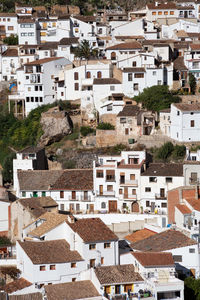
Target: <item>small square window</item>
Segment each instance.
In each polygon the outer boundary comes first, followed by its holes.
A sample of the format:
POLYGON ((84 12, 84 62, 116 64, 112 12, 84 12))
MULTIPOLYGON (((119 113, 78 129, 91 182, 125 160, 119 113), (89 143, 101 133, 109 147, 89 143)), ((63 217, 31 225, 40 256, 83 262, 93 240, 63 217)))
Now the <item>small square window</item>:
POLYGON ((76 268, 76 263, 74 262, 72 263, 71 264, 71 268, 76 268))
POLYGON ((89 246, 89 250, 95 250, 96 248, 96 244, 90 244, 89 246))
POLYGON ((50 265, 50 270, 56 270, 56 265, 50 265))
POLYGON ((151 192, 151 187, 145 187, 145 192, 151 192))
POLYGON ((22 191, 22 197, 26 197, 26 191, 22 191))
POLYGON ((111 247, 111 243, 104 243, 104 248, 106 249, 111 247))
POLYGON ((40 266, 40 271, 46 271, 46 266, 40 266))

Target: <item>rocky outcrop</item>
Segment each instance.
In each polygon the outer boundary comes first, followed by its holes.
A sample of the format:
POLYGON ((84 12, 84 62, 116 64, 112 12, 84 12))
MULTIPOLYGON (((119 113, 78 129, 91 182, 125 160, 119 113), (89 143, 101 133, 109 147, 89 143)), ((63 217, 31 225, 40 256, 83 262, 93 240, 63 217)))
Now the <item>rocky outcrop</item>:
POLYGON ((60 110, 59 107, 53 107, 46 112, 42 113, 40 122, 42 127, 43 133, 43 134, 40 139, 39 144, 41 146, 46 146, 58 141, 68 134, 72 133, 73 124, 69 116, 66 112, 60 110))

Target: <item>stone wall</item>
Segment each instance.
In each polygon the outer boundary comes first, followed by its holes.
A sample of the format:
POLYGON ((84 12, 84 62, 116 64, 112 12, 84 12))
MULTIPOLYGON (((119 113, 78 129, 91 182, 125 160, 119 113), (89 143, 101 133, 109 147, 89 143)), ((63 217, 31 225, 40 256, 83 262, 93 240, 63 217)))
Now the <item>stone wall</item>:
POLYGON ((112 146, 116 145, 116 130, 96 130, 96 146, 99 147, 105 147, 112 146))
POLYGON ((100 116, 100 121, 104 122, 105 123, 109 123, 115 126, 116 126, 116 114, 105 114, 100 116))

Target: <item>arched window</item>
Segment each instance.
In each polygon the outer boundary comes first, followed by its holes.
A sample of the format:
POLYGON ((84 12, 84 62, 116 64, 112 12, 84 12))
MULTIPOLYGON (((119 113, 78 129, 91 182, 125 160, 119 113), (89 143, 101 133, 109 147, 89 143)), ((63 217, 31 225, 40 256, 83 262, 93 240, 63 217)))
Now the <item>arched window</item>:
POLYGON ((97 74, 97 78, 102 78, 102 74, 101 71, 98 71, 97 74))
POLYGON ((111 60, 116 60, 116 54, 117 53, 113 52, 111 54, 111 60))
POLYGON ((106 208, 106 203, 104 202, 101 203, 101 208, 104 209, 106 208))
POLYGON ((86 78, 91 78, 91 72, 87 71, 86 74, 86 78))

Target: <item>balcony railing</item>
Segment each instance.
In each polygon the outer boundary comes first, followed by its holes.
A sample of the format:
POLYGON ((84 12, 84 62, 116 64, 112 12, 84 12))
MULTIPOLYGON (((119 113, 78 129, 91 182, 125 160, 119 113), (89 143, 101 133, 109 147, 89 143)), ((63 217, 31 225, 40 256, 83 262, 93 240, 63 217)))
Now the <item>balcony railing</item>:
POLYGON ((92 202, 93 201, 91 197, 91 196, 86 197, 82 196, 75 196, 77 197, 72 198, 74 197, 68 197, 68 199, 66 200, 71 201, 77 201, 88 202, 92 202))
POLYGON ((137 200, 137 195, 129 194, 121 194, 120 196, 119 194, 119 199, 122 200, 129 200, 134 201, 132 200, 137 200))
POLYGON ((155 193, 155 198, 158 199, 165 199, 168 197, 164 194, 160 193, 155 193))
POLYGON ((115 191, 96 191, 97 196, 113 196, 114 198, 115 194, 115 191))
POLYGON ((126 180, 120 180, 120 185, 131 185, 138 186, 138 180, 128 180, 124 179, 126 180))

